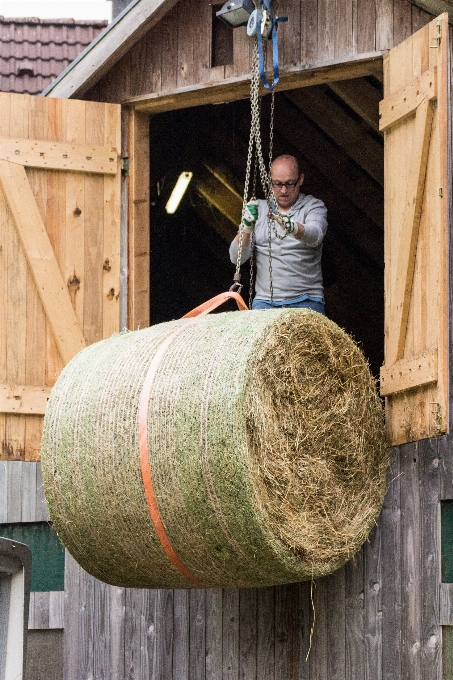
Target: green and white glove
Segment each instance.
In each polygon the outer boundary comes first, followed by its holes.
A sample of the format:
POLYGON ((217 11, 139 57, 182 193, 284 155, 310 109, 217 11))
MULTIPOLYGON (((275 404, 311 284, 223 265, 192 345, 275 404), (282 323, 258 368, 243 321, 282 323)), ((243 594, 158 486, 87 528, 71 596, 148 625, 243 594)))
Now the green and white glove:
POLYGON ((250 234, 253 230, 257 219, 258 219, 258 202, 255 200, 247 203, 247 204, 243 213, 242 224, 244 233, 250 234))
POLYGON ((281 215, 281 219, 282 225, 285 230, 288 234, 294 234, 295 231, 296 233, 297 228, 296 224, 289 215, 281 215))

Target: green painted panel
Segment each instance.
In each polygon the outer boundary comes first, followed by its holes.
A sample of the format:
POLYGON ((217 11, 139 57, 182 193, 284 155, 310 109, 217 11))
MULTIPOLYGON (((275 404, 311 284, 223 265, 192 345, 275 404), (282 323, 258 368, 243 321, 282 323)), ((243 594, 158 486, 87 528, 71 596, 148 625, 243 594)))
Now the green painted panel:
POLYGON ((453 626, 442 626, 442 680, 453 680, 453 626))
POLYGON ((42 592, 64 590, 64 549, 54 529, 46 522, 37 523, 0 524, 0 536, 24 543, 30 547, 32 554, 32 568, 31 591, 42 592))
POLYGON ((453 501, 443 501, 441 504, 441 564, 442 582, 449 583, 453 583, 453 501))

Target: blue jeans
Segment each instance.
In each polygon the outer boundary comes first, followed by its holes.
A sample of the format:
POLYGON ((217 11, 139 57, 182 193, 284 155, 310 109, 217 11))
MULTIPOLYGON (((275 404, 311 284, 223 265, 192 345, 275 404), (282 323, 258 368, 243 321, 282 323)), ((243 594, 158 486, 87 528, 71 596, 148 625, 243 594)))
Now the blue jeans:
MULTIPOLYGON (((301 302, 297 302, 280 305, 274 307, 275 309, 284 308, 307 308, 317 312, 325 316, 325 307, 323 303, 308 299, 301 302)), ((259 309, 271 309, 272 307, 270 302, 264 300, 254 299, 252 306, 252 310, 259 309)))

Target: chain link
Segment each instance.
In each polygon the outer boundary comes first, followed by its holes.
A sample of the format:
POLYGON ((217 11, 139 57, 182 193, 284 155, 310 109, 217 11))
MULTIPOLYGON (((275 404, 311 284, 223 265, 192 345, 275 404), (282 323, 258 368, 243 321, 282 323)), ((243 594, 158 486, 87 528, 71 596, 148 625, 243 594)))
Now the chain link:
MULTIPOLYGON (((251 128, 248 148, 242 212, 244 214, 248 201, 252 162, 254 158, 254 168, 251 200, 255 200, 256 196, 257 175, 259 174, 265 198, 268 204, 268 243, 269 275, 271 302, 272 307, 274 298, 272 268, 272 232, 280 239, 284 238, 290 233, 289 227, 283 226, 283 222, 279 219, 278 207, 272 187, 270 174, 273 156, 274 130, 275 98, 275 92, 272 90, 271 101, 270 132, 269 143, 269 169, 266 168, 262 149, 261 130, 261 114, 260 79, 258 45, 256 41, 254 49, 252 63, 250 99, 251 103, 251 128), (274 225, 275 217, 285 231, 283 236, 279 235, 274 225)), ((241 277, 240 271, 243 247, 244 225, 242 219, 239 228, 239 240, 238 253, 234 278, 235 284, 241 289, 240 281, 241 277)), ((254 237, 252 233, 250 242, 251 246, 250 269, 250 305, 251 307, 253 284, 254 237)))

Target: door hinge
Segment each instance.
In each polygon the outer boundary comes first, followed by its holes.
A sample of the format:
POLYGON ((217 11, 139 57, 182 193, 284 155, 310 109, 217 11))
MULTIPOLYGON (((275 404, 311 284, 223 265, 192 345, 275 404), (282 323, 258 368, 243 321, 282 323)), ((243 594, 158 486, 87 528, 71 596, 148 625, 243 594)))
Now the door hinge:
POLYGON ((442 23, 440 19, 438 19, 435 26, 435 35, 432 41, 436 43, 430 46, 432 48, 436 48, 440 47, 442 36, 442 23))
POLYGON ((127 176, 129 175, 130 161, 129 157, 122 157, 121 160, 121 172, 123 176, 127 176))

